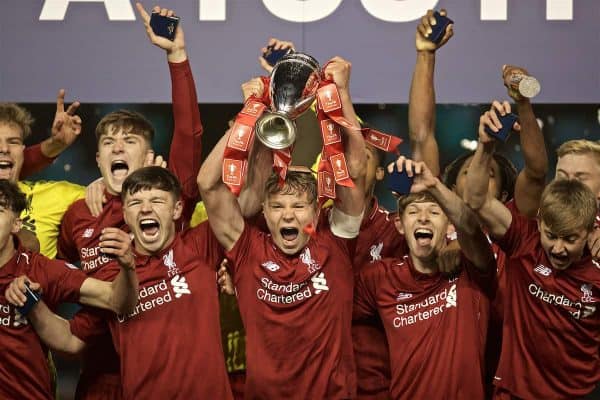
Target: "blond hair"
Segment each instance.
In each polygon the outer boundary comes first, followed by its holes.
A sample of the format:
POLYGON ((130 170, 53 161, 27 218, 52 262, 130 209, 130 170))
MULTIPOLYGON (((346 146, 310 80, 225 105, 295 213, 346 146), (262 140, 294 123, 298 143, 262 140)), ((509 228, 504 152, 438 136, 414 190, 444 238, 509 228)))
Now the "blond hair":
POLYGON ((35 120, 28 111, 22 107, 14 103, 0 103, 0 122, 9 125, 14 125, 20 129, 23 139, 26 139, 31 133, 31 126, 35 120))
POLYGON ((600 141, 594 141, 581 139, 567 141, 560 145, 556 152, 558 158, 562 157, 569 154, 574 154, 581 155, 588 154, 592 156, 595 160, 598 165, 600 165, 600 141))
POLYGON ((571 234, 574 230, 583 229, 590 231, 593 229, 598 210, 595 196, 587 186, 576 180, 555 180, 546 187, 542 194, 539 212, 539 217, 555 234, 562 235, 571 234))

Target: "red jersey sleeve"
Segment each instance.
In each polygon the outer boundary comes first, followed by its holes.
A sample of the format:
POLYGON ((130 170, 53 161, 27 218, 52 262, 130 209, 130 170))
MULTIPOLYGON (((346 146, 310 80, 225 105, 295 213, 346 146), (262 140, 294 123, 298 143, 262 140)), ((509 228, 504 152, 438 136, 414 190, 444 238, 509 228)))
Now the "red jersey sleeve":
POLYGON ((30 254, 32 266, 30 279, 36 281, 41 285, 43 298, 50 304, 56 304, 64 302, 78 302, 80 295, 80 289, 87 276, 76 267, 63 261, 49 259, 40 254, 30 254))
POLYGON ((224 250, 221 246, 216 237, 210 228, 208 221, 204 221, 197 226, 189 230, 188 232, 193 235, 193 241, 195 249, 195 254, 196 254, 203 259, 205 265, 216 268, 225 257, 224 250))
POLYGON ((194 209, 195 203, 200 199, 196 179, 200 167, 202 151, 201 140, 203 129, 201 122, 194 81, 189 62, 187 60, 181 63, 169 63, 172 86, 172 101, 174 120, 174 130, 169 155, 169 168, 179 180, 182 186, 182 192, 184 203, 184 208, 181 220, 188 224, 194 209))
POLYGON ((353 314, 353 320, 369 319, 377 314, 377 289, 384 274, 384 264, 380 261, 370 262, 359 269, 360 272, 356 278, 355 283, 353 314))
POLYGON ((73 233, 74 229, 74 225, 76 221, 72 204, 65 213, 62 218, 59 233, 57 244, 57 257, 70 262, 76 262, 80 260, 77 244, 75 243, 73 233))
POLYGON ((54 158, 49 158, 44 155, 41 150, 41 144, 38 144, 26 147, 24 151, 24 159, 22 168, 20 174, 20 179, 23 179, 38 172, 39 172, 51 164, 54 160, 54 158))
POLYGON ((535 219, 530 219, 519 214, 514 207, 508 207, 509 211, 511 211, 512 219, 511 223, 507 231, 501 239, 495 241, 506 254, 512 256, 516 255, 524 251, 528 251, 529 248, 528 244, 533 240, 537 240, 539 236, 539 232, 537 227, 537 223, 535 219))
POLYGON ((71 333, 84 342, 90 342, 96 337, 103 334, 109 330, 107 319, 110 316, 104 312, 95 308, 85 307, 76 314, 74 318, 70 322, 71 333))

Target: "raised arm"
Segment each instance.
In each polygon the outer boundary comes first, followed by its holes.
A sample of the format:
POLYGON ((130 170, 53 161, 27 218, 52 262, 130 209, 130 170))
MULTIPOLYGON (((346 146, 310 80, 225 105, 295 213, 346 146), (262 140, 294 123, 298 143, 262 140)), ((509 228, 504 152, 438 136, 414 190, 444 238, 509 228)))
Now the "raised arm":
MULTIPOLYGON (((440 172, 438 147, 435 137, 435 98, 434 81, 435 59, 436 51, 446 43, 453 35, 453 25, 449 24, 439 45, 427 39, 432 30, 431 26, 437 24, 433 15, 433 10, 428 10, 427 14, 422 17, 416 31, 415 45, 417 52, 417 56, 409 96, 409 112, 408 119, 410 143, 412 156, 415 161, 421 161, 425 162, 434 175, 438 176, 440 172)), ((441 9, 440 14, 446 17, 446 11, 441 9)))
POLYGON ((65 94, 65 89, 60 89, 57 97, 55 117, 51 129, 51 136, 40 143, 26 148, 24 154, 24 160, 23 167, 20 174, 21 179, 25 178, 44 169, 51 164, 53 160, 71 145, 77 138, 81 132, 82 126, 82 120, 75 112, 81 104, 77 101, 72 103, 65 112, 64 102, 65 94))
POLYGON ((228 130, 215 146, 204 162, 197 177, 198 186, 207 213, 210 226, 220 244, 228 251, 230 251, 242 234, 244 227, 244 221, 238 201, 234 195, 222 181, 223 159, 223 155, 231 130, 228 130))
POLYGON ((504 65, 502 71, 502 75, 509 94, 515 101, 518 109, 520 126, 520 144, 524 159, 524 167, 520 172, 516 180, 514 198, 518 209, 520 213, 529 217, 535 217, 538 209, 541 196, 545 186, 548 169, 548 158, 543 135, 535 116, 532 105, 529 99, 520 95, 518 91, 513 89, 507 82, 513 74, 529 75, 526 69, 514 66, 504 65))
POLYGON ((410 176, 414 170, 414 181, 410 192, 415 193, 426 191, 432 195, 456 229, 458 241, 465 257, 472 262, 475 267, 482 270, 487 270, 494 260, 494 256, 488 241, 480 226, 478 218, 457 195, 443 184, 428 168, 424 162, 412 162, 401 157, 396 161, 399 171, 405 169, 410 176))
MULTIPOLYGON (((186 52, 184 33, 180 22, 176 30, 174 40, 172 41, 154 34, 149 24, 150 17, 141 4, 135 3, 145 27, 150 42, 166 52, 171 76, 172 88, 172 100, 174 120, 174 129, 170 148, 169 161, 169 168, 177 177, 181 183, 185 202, 183 219, 189 221, 195 204, 199 199, 199 193, 196 181, 196 177, 200 168, 202 151, 201 140, 203 130, 200 115, 194 80, 186 52)), ((152 10, 166 16, 174 16, 174 11, 163 8, 156 7, 152 10)))
POLYGON ((350 216, 361 216, 364 210, 365 195, 365 182, 367 157, 365 143, 364 139, 360 130, 360 125, 352 103, 349 88, 349 84, 351 65, 349 62, 339 57, 334 57, 324 70, 324 73, 327 79, 331 79, 336 85, 339 93, 343 109, 343 115, 351 124, 354 129, 342 128, 345 154, 346 161, 349 174, 354 183, 354 187, 350 188, 345 186, 337 185, 336 189, 340 201, 335 203, 335 208, 350 216))
POLYGON ((470 165, 469 171, 465 188, 464 199, 468 206, 476 212, 487 231, 494 238, 502 238, 509 228, 512 221, 512 215, 508 209, 488 191, 489 180, 491 167, 495 145, 495 141, 485 131, 486 125, 496 132, 500 129, 501 125, 493 108, 481 115, 479 127, 479 143, 470 165))

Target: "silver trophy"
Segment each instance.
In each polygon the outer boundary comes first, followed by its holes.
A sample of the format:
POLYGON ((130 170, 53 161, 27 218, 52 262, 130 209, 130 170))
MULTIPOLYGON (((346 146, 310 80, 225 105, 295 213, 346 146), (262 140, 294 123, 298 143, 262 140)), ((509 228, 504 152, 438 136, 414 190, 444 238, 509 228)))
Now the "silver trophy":
POLYGON ((294 120, 309 108, 314 101, 320 80, 320 67, 318 62, 311 56, 301 53, 291 53, 280 59, 274 67, 270 76, 269 94, 271 102, 271 110, 264 113, 256 123, 256 135, 263 144, 272 149, 285 149, 294 143, 296 136, 296 126, 294 120))
POLYGON ((510 86, 524 97, 528 98, 532 98, 536 96, 541 91, 541 86, 539 82, 535 77, 519 73, 513 73, 509 78, 509 82, 510 86))

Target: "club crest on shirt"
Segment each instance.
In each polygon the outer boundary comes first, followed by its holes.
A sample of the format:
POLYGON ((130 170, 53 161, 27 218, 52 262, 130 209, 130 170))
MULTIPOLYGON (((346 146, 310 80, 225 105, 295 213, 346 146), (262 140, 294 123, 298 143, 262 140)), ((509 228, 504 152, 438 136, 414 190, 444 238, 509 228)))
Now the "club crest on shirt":
POLYGON ((551 275, 552 273, 552 269, 541 264, 538 265, 538 266, 534 268, 534 271, 543 276, 547 277, 551 275))
POLYGON ((593 296, 592 289, 592 285, 590 284, 583 284, 580 288, 583 294, 580 300, 584 303, 593 303, 595 300, 593 296))
POLYGON ((94 232, 94 228, 86 228, 82 235, 83 238, 88 238, 92 237, 92 236, 94 232))
POLYGON ((319 270, 322 267, 312 258, 310 250, 307 246, 300 255, 300 259, 307 267, 309 273, 313 273, 319 270))
POLYGON ((370 255, 372 259, 371 261, 376 261, 381 260, 381 252, 383 248, 383 242, 379 242, 378 244, 375 244, 370 247, 370 255))
POLYGON ((169 277, 171 277, 179 274, 180 272, 174 260, 174 256, 173 249, 170 249, 168 253, 164 255, 163 256, 163 264, 168 268, 168 272, 167 273, 169 277))

